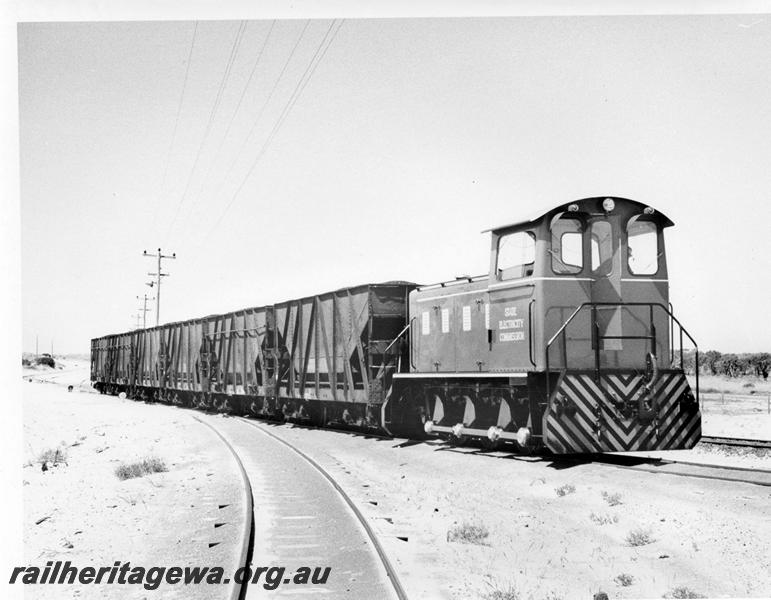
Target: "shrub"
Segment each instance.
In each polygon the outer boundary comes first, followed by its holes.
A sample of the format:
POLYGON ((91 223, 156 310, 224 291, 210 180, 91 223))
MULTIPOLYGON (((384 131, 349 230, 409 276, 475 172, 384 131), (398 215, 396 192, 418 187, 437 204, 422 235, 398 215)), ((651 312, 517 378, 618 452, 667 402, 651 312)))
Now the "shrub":
POLYGON ((67 457, 66 451, 62 448, 57 448, 53 449, 48 449, 41 453, 38 458, 38 461, 42 466, 50 462, 55 466, 61 463, 66 463, 67 457))
POLYGON ((605 491, 604 490, 601 494, 603 498, 608 504, 610 506, 616 506, 622 504, 621 498, 621 494, 615 493, 611 494, 605 491))
POLYGON ((618 515, 601 514, 591 513, 590 518, 593 522, 599 525, 603 525, 618 522, 618 515))
POLYGON ((144 476, 152 473, 169 471, 161 459, 154 457, 150 457, 134 463, 124 463, 118 466, 115 471, 116 476, 121 480, 125 480, 144 476))
POLYGON ((634 578, 632 575, 625 573, 621 573, 614 578, 614 581, 623 587, 627 587, 633 584, 634 578))
POLYGON ((629 546, 637 547, 649 544, 655 541, 649 530, 639 528, 629 532, 626 537, 626 541, 629 546))
POLYGON ((484 525, 476 525, 465 523, 463 525, 455 527, 448 531, 447 537, 447 541, 452 542, 456 541, 466 543, 482 545, 486 545, 489 532, 484 525))
POLYGON ((517 591, 513 587, 509 586, 505 588, 495 588, 491 591, 484 595, 484 600, 520 600, 520 597, 517 591))
POLYGON ((675 588, 670 592, 664 596, 664 598, 683 599, 705 598, 705 596, 688 588, 684 586, 680 586, 675 588))
POLYGON ((575 492, 576 490, 575 486, 571 484, 566 484, 554 490, 560 498, 564 496, 575 492))
POLYGON ((44 356, 37 357, 35 361, 37 365, 45 365, 55 369, 55 361, 51 356, 47 355, 42 355, 44 356))

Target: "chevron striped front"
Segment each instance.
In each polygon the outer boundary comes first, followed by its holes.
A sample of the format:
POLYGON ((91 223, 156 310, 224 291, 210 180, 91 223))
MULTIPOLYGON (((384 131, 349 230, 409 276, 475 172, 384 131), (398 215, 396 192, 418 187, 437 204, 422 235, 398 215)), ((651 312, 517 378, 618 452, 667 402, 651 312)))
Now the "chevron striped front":
POLYGON ((683 449, 692 448, 701 438, 701 421, 698 403, 685 401, 689 385, 682 371, 662 371, 653 388, 653 417, 648 419, 638 417, 636 409, 637 400, 643 391, 645 382, 642 375, 637 373, 602 373, 598 383, 593 372, 568 372, 562 376, 543 417, 544 442, 551 451, 558 454, 571 453, 683 449))

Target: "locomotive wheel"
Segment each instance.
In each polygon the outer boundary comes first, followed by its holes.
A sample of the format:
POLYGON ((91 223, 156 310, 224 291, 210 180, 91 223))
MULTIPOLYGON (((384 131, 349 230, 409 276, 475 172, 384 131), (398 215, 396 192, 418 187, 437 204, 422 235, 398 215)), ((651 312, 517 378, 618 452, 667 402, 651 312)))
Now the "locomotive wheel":
POLYGON ((463 436, 459 437, 451 433, 450 433, 447 440, 450 445, 454 447, 462 447, 466 445, 469 439, 463 436))
POLYGON ((501 442, 499 439, 492 441, 487 437, 482 437, 481 440, 481 444, 483 449, 489 451, 493 451, 499 449, 501 446, 501 442))

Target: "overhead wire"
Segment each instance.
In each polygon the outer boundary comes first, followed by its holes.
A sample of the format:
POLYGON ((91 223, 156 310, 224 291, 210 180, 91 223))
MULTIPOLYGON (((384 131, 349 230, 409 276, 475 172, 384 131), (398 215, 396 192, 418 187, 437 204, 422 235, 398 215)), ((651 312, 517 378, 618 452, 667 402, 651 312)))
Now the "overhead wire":
POLYGON ((276 78, 270 91, 257 114, 247 134, 227 170, 225 175, 220 182, 214 194, 215 197, 219 194, 230 175, 257 127, 265 110, 279 85, 297 49, 301 42, 310 23, 310 20, 306 20, 305 24, 293 46, 277 78, 276 78))
POLYGON ((181 208, 187 196, 190 186, 204 147, 208 139, 225 89, 246 27, 246 21, 241 21, 233 42, 226 66, 213 104, 210 113, 203 137, 197 151, 196 156, 189 174, 185 188, 176 207, 174 215, 171 221, 165 237, 168 239, 179 216, 181 208))
POLYGON ((292 94, 286 103, 274 125, 248 170, 217 220, 207 233, 202 239, 201 246, 205 243, 209 236, 215 231, 226 215, 267 150, 299 98, 332 44, 344 22, 342 18, 330 38, 330 34, 335 24, 335 20, 333 20, 298 82, 292 94), (328 38, 328 43, 324 46, 328 38))
MULTIPOLYGON (((164 167, 160 189, 161 196, 165 191, 169 165, 174 144, 176 140, 179 122, 188 81, 193 52, 197 35, 198 27, 198 21, 195 22, 188 55, 183 82, 176 113, 173 131, 164 163, 164 167)), ((156 210, 153 222, 158 223, 157 215, 162 202, 156 202, 156 210)))
POLYGON ((203 186, 208 179, 215 161, 219 155, 226 140, 252 81, 259 65, 277 20, 273 20, 254 62, 247 80, 243 88, 236 106, 232 113, 225 131, 215 152, 206 172, 202 178, 201 185, 197 193, 191 202, 189 213, 192 213, 194 207, 203 190, 203 186))

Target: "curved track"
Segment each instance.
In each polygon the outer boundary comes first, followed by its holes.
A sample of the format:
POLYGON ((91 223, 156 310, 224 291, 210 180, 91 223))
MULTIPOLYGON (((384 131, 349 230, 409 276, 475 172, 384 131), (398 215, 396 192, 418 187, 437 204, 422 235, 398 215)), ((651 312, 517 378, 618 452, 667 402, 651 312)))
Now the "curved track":
MULTIPOLYGON (((194 417, 215 431, 235 456, 250 489, 250 507, 254 520, 252 541, 249 553, 242 553, 242 566, 251 566, 255 573, 258 567, 285 567, 289 578, 293 570, 300 567, 330 567, 329 579, 325 585, 295 585, 288 579, 268 594, 278 597, 317 592, 336 596, 365 597, 369 600, 388 599, 406 600, 407 596, 383 548, 363 514, 329 473, 310 457, 257 422, 242 418, 204 418, 194 417)), ((230 599, 260 597, 266 594, 265 579, 247 583, 230 599)))
POLYGON ((373 530, 362 513, 349 496, 337 482, 325 469, 309 456, 287 441, 281 438, 253 421, 240 417, 239 420, 253 427, 288 447, 300 456, 311 465, 329 482, 348 505, 366 532, 382 563, 397 597, 401 600, 406 600, 407 596, 400 582, 397 574, 373 530))
MULTIPOLYGON (((248 567, 251 563, 254 534, 254 523, 253 494, 251 484, 243 463, 235 449, 230 443, 214 426, 195 415, 196 420, 210 429, 221 439, 231 453, 237 465, 243 481, 244 489, 244 522, 241 531, 241 538, 237 568, 248 567)), ((245 597, 247 582, 240 584, 233 580, 230 584, 230 588, 228 596, 229 600, 237 600, 245 597)))

